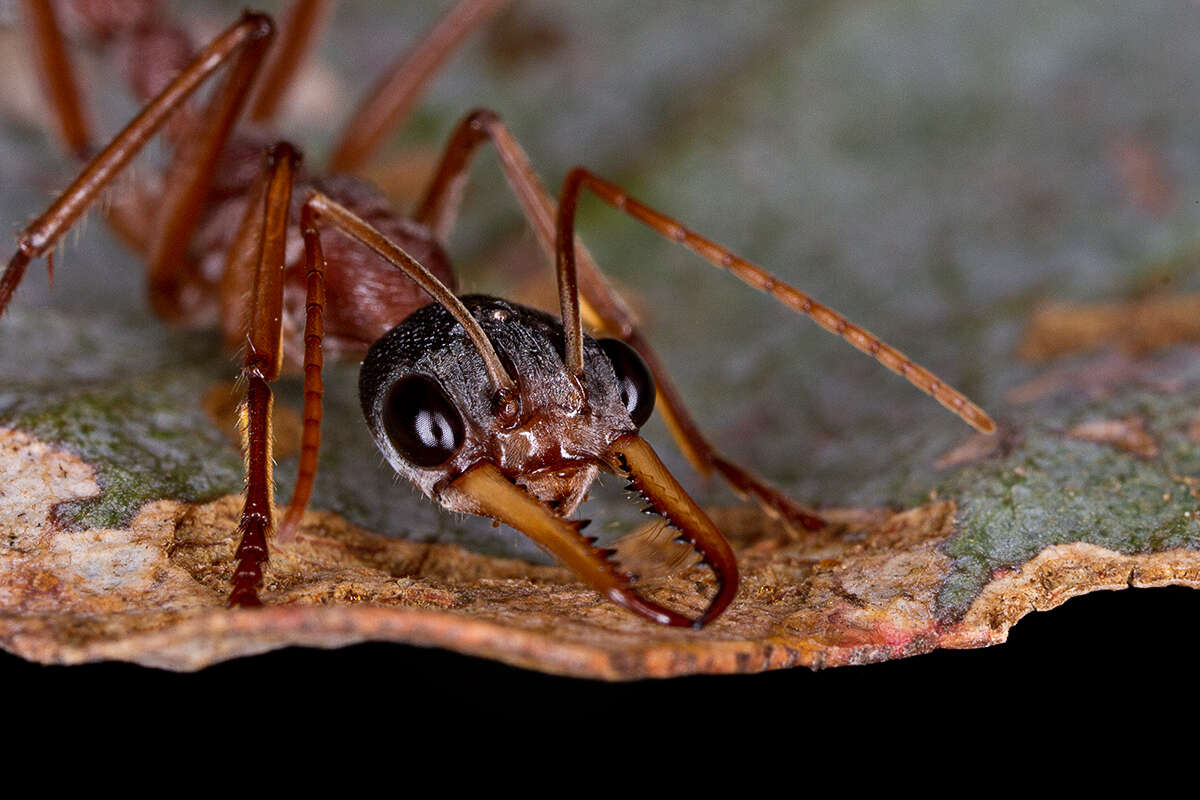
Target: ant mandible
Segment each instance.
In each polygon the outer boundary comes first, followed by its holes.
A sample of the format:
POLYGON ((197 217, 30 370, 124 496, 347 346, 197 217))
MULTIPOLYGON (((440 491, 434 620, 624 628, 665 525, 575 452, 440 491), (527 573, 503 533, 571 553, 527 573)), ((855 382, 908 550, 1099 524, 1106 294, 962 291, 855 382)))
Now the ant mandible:
POLYGON ((157 131, 163 131, 173 152, 159 193, 144 184, 125 189, 105 213, 107 223, 146 260, 151 308, 165 321, 194 324, 218 319, 226 344, 243 350, 241 424, 246 481, 229 605, 257 606, 269 534, 274 528, 270 386, 286 361, 304 364, 303 429, 296 486, 275 538, 281 544, 293 537, 313 489, 320 436, 323 356, 362 357, 359 399, 373 438, 393 468, 446 509, 490 517, 522 531, 566 564, 601 595, 657 623, 700 627, 718 617, 737 594, 738 568, 729 544, 638 434, 657 402, 679 447, 700 473, 718 472, 733 488, 794 528, 817 529, 823 522, 757 476, 722 457, 697 428, 626 306, 573 235, 578 196, 585 188, 608 204, 805 315, 897 372, 982 432, 995 429, 985 412, 924 368, 834 311, 580 167, 567 174, 557 205, 543 187, 524 153, 495 112, 475 110, 458 123, 419 207, 409 218, 395 213, 376 189, 350 176, 403 119, 434 73, 466 36, 493 15, 507 0, 460 0, 412 50, 383 75, 337 141, 328 175, 303 174, 295 147, 263 134, 313 38, 322 0, 295 0, 272 59, 266 59, 276 28, 269 16, 251 11, 197 52, 150 0, 118 3, 78 2, 74 11, 97 40, 126 43, 126 76, 145 107, 108 145, 91 159, 90 135, 53 6, 45 0, 26 0, 37 50, 63 142, 87 164, 73 184, 23 232, 0 282, 1 315, 33 258, 52 257, 53 247, 157 131), (442 244, 451 234, 471 159, 485 142, 493 143, 507 180, 542 247, 556 266, 561 319, 495 297, 455 295, 455 280, 442 244), (571 517, 601 469, 622 474, 716 575, 716 594, 695 618, 660 606, 633 589, 634 578, 571 517), (202 110, 193 106, 190 96, 223 66, 227 77, 202 110), (581 331, 584 315, 592 327, 611 338, 596 340, 581 331), (251 129, 236 123, 252 95, 251 129), (286 256, 298 229, 303 258, 286 256))

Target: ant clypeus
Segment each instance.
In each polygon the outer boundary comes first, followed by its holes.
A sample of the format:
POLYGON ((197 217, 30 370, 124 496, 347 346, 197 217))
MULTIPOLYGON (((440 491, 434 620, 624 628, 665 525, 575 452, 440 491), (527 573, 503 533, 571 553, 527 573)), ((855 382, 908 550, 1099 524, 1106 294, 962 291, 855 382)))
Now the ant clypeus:
POLYGON ((452 135, 422 202, 410 217, 399 216, 370 185, 348 177, 403 118, 433 73, 464 37, 504 5, 505 0, 460 0, 414 50, 386 73, 337 141, 329 175, 302 174, 296 148, 263 133, 314 32, 321 0, 295 0, 273 59, 265 60, 276 29, 269 17, 249 11, 197 53, 149 0, 77 1, 73 10, 91 36, 125 47, 127 78, 145 105, 132 122, 95 156, 53 7, 44 0, 25 3, 63 141, 86 165, 77 180, 18 237, 18 247, 0 281, 1 314, 33 258, 52 255, 53 247, 157 131, 163 130, 174 154, 159 191, 144 183, 124 189, 105 212, 110 225, 146 259, 151 307, 165 321, 191 323, 218 320, 228 346, 242 349, 245 399, 241 413, 246 482, 230 605, 256 605, 273 517, 271 387, 285 361, 303 363, 305 400, 298 480, 275 540, 292 537, 314 487, 321 415, 323 348, 336 357, 365 356, 359 378, 362 409, 376 442, 394 469, 447 509, 492 517, 528 534, 607 598, 658 623, 701 626, 719 616, 737 593, 737 566, 730 546, 637 433, 658 400, 673 436, 689 460, 704 474, 714 471, 792 527, 817 528, 822 522, 753 474, 723 458, 699 431, 629 313, 574 235, 575 206, 583 189, 834 332, 903 376, 983 432, 995 427, 983 411, 925 369, 834 311, 581 168, 568 173, 557 205, 543 188, 523 152, 495 113, 481 109, 466 116, 452 135), (561 319, 495 297, 455 295, 453 273, 441 245, 450 236, 471 158, 486 141, 495 145, 503 171, 542 247, 556 263, 561 319), (633 578, 570 517, 601 469, 621 473, 716 574, 716 595, 695 619, 662 607, 632 590, 633 578), (201 111, 189 102, 197 88, 224 65, 228 76, 201 111), (585 313, 591 326, 613 338, 595 340, 581 332, 585 313), (235 125, 250 96, 251 132, 235 125))

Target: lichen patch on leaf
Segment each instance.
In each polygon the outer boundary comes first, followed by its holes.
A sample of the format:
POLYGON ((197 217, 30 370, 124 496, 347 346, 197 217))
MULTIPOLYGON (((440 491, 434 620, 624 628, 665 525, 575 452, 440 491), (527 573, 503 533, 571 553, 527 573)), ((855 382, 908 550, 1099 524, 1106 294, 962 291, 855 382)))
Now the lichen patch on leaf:
POLYGON ((137 607, 188 606, 205 599, 184 571, 172 567, 164 556, 174 530, 176 503, 162 502, 146 505, 126 529, 65 529, 53 516, 58 502, 95 495, 99 490, 91 467, 66 452, 48 446, 23 433, 0 429, 0 485, 6 487, 0 497, 0 524, 4 529, 0 582, 5 623, 43 614, 118 614, 137 607))
POLYGON ((192 502, 206 501, 239 489, 242 484, 242 468, 237 450, 208 420, 199 401, 209 383, 202 369, 190 366, 156 369, 135 376, 53 392, 31 392, 3 414, 3 424, 34 434, 42 440, 65 444, 94 468, 99 491, 62 500, 55 512, 59 521, 81 528, 125 527, 134 511, 149 501, 167 497, 192 502))

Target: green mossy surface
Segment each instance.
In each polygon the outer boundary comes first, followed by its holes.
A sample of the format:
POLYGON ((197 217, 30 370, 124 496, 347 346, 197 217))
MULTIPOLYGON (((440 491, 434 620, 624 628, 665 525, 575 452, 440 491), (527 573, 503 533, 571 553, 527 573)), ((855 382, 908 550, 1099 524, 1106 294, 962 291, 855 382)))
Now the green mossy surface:
POLYGON ((1200 548, 1200 504, 1194 479, 1200 475, 1200 444, 1187 434, 1200 408, 1200 385, 1196 373, 1200 360, 1194 352, 1182 350, 1144 362, 1159 376, 1159 381, 1139 380, 1115 389, 1111 396, 1096 400, 1069 388, 1021 412, 1021 421, 1006 433, 1017 440, 1008 452, 958 471, 936 488, 939 496, 953 497, 959 505, 957 531, 943 549, 955 559, 954 570, 939 596, 939 606, 948 617, 963 613, 996 568, 1019 566, 1048 546, 1082 541, 1127 554, 1154 552, 1175 548, 1200 548), (1138 418, 1157 445, 1158 455, 1149 458, 1130 453, 1112 444, 1079 440, 1066 434, 1076 425, 1084 422, 1138 418), (1171 391, 1162 391, 1164 380, 1172 381, 1171 391))
POLYGON ((210 500, 240 488, 242 470, 239 458, 228 441, 208 420, 194 400, 208 389, 205 381, 194 373, 176 368, 142 375, 122 385, 94 388, 36 404, 36 410, 14 413, 6 423, 46 441, 66 443, 84 460, 96 467, 102 490, 97 497, 65 503, 57 507, 59 518, 83 527, 115 527, 123 525, 142 504, 157 497, 195 502, 210 500))

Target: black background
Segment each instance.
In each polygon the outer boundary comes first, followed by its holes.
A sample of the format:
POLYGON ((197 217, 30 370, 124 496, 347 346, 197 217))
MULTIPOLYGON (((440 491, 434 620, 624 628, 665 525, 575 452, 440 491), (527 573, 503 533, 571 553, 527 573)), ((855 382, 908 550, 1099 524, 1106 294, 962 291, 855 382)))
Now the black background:
POLYGON ((684 727, 689 739, 704 738, 703 730, 756 730, 758 725, 796 725, 798 737, 817 725, 822 735, 866 736, 872 726, 949 733, 962 721, 972 726, 1002 724, 1069 729, 1086 736, 1091 721, 1108 729, 1143 728, 1155 720, 1184 720, 1192 713, 1196 681, 1195 638, 1200 627, 1200 592, 1178 586, 1159 589, 1096 593, 1073 599, 1053 611, 1029 615, 1014 627, 1006 644, 978 650, 942 651, 887 663, 813 671, 796 669, 744 676, 708 676, 614 684, 544 675, 438 650, 375 642, 331 651, 293 648, 213 666, 196 673, 181 674, 116 663, 61 667, 34 665, 7 653, 0 657, 0 681, 10 715, 27 723, 72 719, 126 725, 148 734, 157 727, 212 725, 215 731, 237 731, 240 718, 251 729, 292 716, 320 729, 356 731, 365 719, 382 726, 451 719, 468 734, 472 725, 497 721, 576 726, 580 732, 650 726, 665 729, 690 720, 701 727, 684 727))

